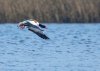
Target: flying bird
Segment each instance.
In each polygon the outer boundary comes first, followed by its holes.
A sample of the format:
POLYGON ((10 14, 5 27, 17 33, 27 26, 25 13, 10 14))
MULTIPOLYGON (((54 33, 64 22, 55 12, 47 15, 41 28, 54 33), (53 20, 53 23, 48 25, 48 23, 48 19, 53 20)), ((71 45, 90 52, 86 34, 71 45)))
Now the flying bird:
POLYGON ((44 39, 49 39, 49 37, 48 37, 42 32, 45 31, 40 28, 46 28, 44 29, 48 28, 44 25, 42 23, 41 25, 38 21, 31 19, 30 20, 26 20, 19 23, 18 26, 19 27, 22 29, 24 29, 26 26, 28 29, 28 30, 34 33, 40 37, 44 39))

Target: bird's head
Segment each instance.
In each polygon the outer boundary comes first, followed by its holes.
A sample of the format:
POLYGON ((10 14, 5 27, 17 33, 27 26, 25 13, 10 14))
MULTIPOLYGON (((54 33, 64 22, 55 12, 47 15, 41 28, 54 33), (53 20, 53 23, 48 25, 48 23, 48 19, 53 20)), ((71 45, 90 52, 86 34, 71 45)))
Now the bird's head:
POLYGON ((25 28, 25 24, 22 22, 21 21, 18 25, 18 26, 20 29, 24 29, 25 28))

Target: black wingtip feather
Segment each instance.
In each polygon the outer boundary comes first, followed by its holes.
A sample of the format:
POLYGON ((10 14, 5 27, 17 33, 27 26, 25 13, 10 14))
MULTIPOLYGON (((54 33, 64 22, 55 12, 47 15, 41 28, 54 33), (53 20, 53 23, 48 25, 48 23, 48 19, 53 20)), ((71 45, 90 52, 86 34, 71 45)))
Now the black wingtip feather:
POLYGON ((49 40, 50 38, 45 35, 44 35, 40 37, 44 39, 46 40, 49 40))
POLYGON ((36 34, 43 39, 48 40, 49 40, 49 36, 48 38, 45 34, 41 34, 37 33, 36 34))
POLYGON ((38 32, 34 30, 30 29, 27 29, 33 32, 43 39, 47 40, 51 39, 50 38, 46 36, 46 35, 41 32, 38 32))

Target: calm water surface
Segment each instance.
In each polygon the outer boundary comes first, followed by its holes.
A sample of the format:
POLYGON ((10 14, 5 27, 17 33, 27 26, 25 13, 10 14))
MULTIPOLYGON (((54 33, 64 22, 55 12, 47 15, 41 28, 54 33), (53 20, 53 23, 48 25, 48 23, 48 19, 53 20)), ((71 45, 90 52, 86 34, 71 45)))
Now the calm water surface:
POLYGON ((87 24, 83 25, 84 24, 60 24, 62 25, 57 24, 53 24, 47 25, 48 27, 48 29, 44 31, 45 35, 46 33, 50 39, 51 40, 43 40, 33 33, 27 30, 28 29, 20 30, 17 26, 17 25, 12 24, 8 24, 2 25, 1 23, 0 28, 0 71, 100 71, 100 24, 90 24, 92 25, 87 24))

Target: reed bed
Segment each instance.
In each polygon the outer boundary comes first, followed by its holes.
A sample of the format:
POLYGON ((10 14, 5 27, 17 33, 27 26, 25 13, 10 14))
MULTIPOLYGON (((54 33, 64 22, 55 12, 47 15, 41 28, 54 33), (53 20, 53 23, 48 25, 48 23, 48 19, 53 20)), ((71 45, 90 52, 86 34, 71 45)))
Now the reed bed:
POLYGON ((100 22, 100 0, 0 0, 0 22, 18 22, 23 20, 32 18, 37 20, 41 22, 59 22, 57 23, 62 22, 86 22, 84 23, 91 22, 100 22))

